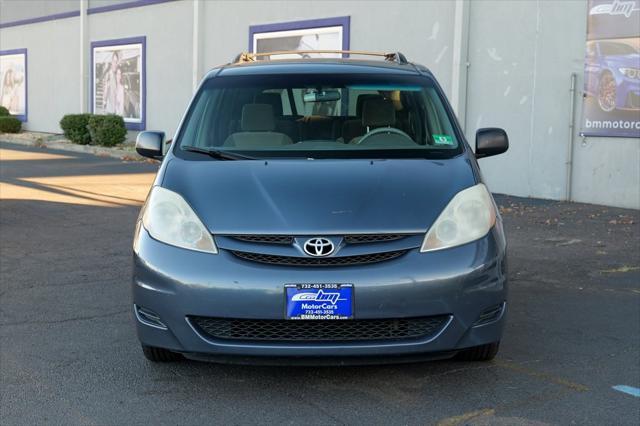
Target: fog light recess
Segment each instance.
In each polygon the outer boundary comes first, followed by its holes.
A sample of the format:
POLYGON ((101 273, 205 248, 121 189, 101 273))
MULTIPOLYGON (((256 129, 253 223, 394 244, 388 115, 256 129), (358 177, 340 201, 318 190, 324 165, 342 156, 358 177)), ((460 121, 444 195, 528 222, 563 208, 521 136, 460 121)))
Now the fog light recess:
POLYGON ((506 304, 505 301, 501 303, 493 306, 483 311, 482 312, 472 326, 474 327, 488 324, 492 322, 496 321, 501 318, 503 312, 506 304))
POLYGON ((146 308, 134 305, 134 310, 137 320, 145 325, 165 330, 169 329, 161 320, 158 314, 146 308))

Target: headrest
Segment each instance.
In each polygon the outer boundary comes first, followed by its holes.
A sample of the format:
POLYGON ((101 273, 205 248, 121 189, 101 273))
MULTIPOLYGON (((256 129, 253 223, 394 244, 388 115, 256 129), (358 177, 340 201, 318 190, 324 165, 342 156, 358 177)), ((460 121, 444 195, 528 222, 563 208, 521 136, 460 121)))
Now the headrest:
POLYGON ((283 114, 283 109, 282 98, 280 93, 260 93, 255 96, 254 103, 261 104, 268 104, 272 106, 274 113, 276 117, 281 117, 283 114))
POLYGON ((356 104, 356 115, 358 118, 362 118, 362 114, 363 106, 364 102, 371 99, 383 99, 382 95, 378 94, 361 94, 357 97, 356 104))
POLYGON ((391 102, 387 100, 379 98, 373 98, 365 101, 363 105, 362 120, 363 126, 379 127, 388 126, 393 126, 396 120, 395 113, 395 108, 391 102))
POLYGON ((241 130, 245 132, 273 131, 275 127, 275 122, 272 105, 266 104, 247 104, 243 106, 241 118, 241 130))

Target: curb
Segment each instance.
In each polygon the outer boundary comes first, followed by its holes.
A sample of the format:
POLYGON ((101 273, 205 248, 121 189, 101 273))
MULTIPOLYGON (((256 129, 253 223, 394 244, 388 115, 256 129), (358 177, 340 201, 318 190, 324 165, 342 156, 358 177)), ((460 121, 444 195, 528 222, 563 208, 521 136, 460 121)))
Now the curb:
POLYGON ((0 141, 26 146, 44 148, 64 151, 90 154, 101 157, 109 157, 127 161, 148 161, 148 159, 139 155, 134 151, 130 151, 118 148, 110 148, 91 145, 80 145, 71 143, 65 139, 53 140, 46 141, 47 136, 34 138, 34 135, 16 134, 0 134, 0 141))

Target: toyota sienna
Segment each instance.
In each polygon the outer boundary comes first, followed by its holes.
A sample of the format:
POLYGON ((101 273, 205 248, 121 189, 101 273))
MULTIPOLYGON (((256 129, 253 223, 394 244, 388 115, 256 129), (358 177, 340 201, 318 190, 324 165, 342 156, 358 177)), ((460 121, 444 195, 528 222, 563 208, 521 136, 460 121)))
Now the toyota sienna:
POLYGON ((336 52, 337 57, 286 59, 267 54, 241 54, 234 62, 214 69, 205 76, 169 145, 161 132, 144 131, 137 136, 136 149, 142 155, 163 161, 137 222, 133 246, 133 308, 139 337, 145 356, 153 362, 183 359, 249 362, 379 362, 457 357, 467 360, 491 360, 497 353, 504 324, 507 298, 506 245, 502 222, 494 201, 483 181, 476 159, 502 153, 509 147, 506 132, 497 128, 479 129, 472 151, 439 84, 427 68, 407 61, 401 53, 336 52), (367 55, 369 59, 352 59, 357 55, 367 55))

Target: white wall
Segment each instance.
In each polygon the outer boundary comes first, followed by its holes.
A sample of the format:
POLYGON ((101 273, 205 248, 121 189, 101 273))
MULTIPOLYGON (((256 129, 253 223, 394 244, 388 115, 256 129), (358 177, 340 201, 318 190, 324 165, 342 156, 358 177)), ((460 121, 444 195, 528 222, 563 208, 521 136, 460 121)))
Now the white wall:
POLYGON ((0 50, 27 48, 27 75, 28 91, 27 96, 28 112, 28 122, 23 124, 24 129, 48 132, 60 132, 59 121, 64 113, 79 111, 80 76, 79 57, 80 48, 79 31, 79 17, 22 26, 11 27, 0 29, 0 50))
POLYGON ((25 19, 29 19, 42 16, 78 11, 80 4, 79 0, 57 0, 53 1, 49 0, 0 0, 0 23, 19 21, 25 19))
MULTIPOLYGON (((581 95, 587 7, 585 0, 543 1, 456 0, 469 15, 469 26, 464 28, 463 41, 468 38, 468 76, 463 72, 459 81, 461 93, 467 91, 465 124, 468 139, 473 145, 476 128, 492 126, 504 127, 510 135, 511 147, 506 155, 480 160, 483 173, 493 192, 563 200, 567 189, 565 183, 569 127, 569 88, 571 72, 577 75, 572 195, 574 200, 626 207, 640 208, 640 139, 582 138, 578 136, 581 113, 581 95)), ((197 76, 201 77, 212 67, 228 62, 248 47, 249 26, 263 24, 343 16, 351 16, 350 47, 355 50, 402 51, 410 60, 424 64, 433 71, 448 95, 452 94, 455 1, 405 1, 383 2, 339 1, 201 1, 199 11, 199 54, 193 59, 194 2, 186 0, 88 15, 88 42, 146 35, 147 45, 147 129, 164 130, 171 138, 192 94, 193 64, 198 63, 197 76)), ((28 48, 29 119, 25 129, 60 133, 58 122, 62 115, 80 111, 79 18, 59 20, 0 29, 0 49, 28 48)), ((114 4, 115 0, 92 0, 90 6, 114 4)))
POLYGON ((421 2, 417 1, 370 2, 356 1, 250 1, 246 2, 230 1, 205 1, 203 5, 203 22, 211 24, 202 25, 205 48, 203 52, 203 70, 232 60, 239 53, 248 49, 249 25, 275 23, 342 16, 351 16, 351 29, 350 48, 354 50, 401 51, 411 60, 427 65, 438 79, 445 90, 450 94, 452 56, 454 3, 442 1, 421 2))
POLYGON ((570 75, 576 72, 575 119, 572 200, 636 208, 640 208, 640 139, 587 138, 584 144, 579 136, 586 28, 587 4, 583 0, 507 2, 482 0, 470 2, 469 72, 466 129, 468 140, 473 144, 475 131, 481 127, 504 127, 510 136, 510 149, 505 155, 479 161, 484 176, 493 192, 552 199, 564 199, 567 188, 565 175, 569 140, 570 106, 570 75))
POLYGON ((193 15, 191 1, 172 2, 89 15, 88 20, 90 42, 97 41, 142 36, 146 36, 146 109, 146 129, 151 130, 164 130, 168 138, 172 137, 180 119, 192 95, 191 71, 192 57, 192 33, 191 26, 193 15))

